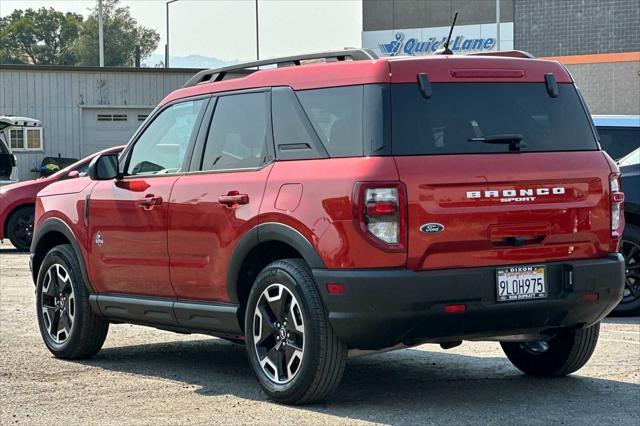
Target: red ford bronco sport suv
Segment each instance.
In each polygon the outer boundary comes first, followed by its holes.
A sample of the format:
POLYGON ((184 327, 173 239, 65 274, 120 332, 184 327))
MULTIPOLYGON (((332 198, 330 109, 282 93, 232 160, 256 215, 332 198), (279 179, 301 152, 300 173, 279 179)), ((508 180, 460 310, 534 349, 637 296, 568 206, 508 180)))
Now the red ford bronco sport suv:
POLYGON ((305 404, 328 396, 339 383, 349 351, 372 351, 434 342, 450 348, 465 340, 498 340, 512 363, 527 375, 562 376, 580 369, 596 347, 600 320, 620 302, 624 286, 624 265, 618 247, 623 225, 618 167, 599 147, 587 109, 566 68, 555 62, 537 60, 519 52, 463 56, 437 55, 426 58, 378 58, 367 50, 348 50, 270 60, 202 72, 165 98, 119 155, 101 155, 92 161, 87 178, 51 184, 38 195, 31 263, 36 290, 38 323, 45 343, 54 356, 70 359, 87 358, 100 351, 110 323, 135 323, 183 333, 205 333, 245 344, 249 360, 263 390, 276 401, 305 404))

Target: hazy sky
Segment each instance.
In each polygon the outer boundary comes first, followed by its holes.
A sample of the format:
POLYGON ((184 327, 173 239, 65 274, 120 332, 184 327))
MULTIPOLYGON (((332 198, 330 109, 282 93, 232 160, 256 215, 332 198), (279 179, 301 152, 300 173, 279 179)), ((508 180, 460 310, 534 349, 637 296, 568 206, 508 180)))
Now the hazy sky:
MULTIPOLYGON (((361 0, 259 0, 260 30, 260 57, 265 58, 314 51, 360 46, 362 25, 361 0)), ((255 60, 255 0, 180 0, 170 5, 170 48, 172 57, 196 54, 228 60, 255 60)), ((165 0, 122 0, 121 4, 130 7, 131 13, 141 24, 155 29, 161 36, 158 52, 164 52, 165 36, 165 0)), ((51 7, 61 11, 70 11, 87 15, 89 9, 97 4, 95 0, 0 0, 0 16, 4 16, 16 9, 51 7)))

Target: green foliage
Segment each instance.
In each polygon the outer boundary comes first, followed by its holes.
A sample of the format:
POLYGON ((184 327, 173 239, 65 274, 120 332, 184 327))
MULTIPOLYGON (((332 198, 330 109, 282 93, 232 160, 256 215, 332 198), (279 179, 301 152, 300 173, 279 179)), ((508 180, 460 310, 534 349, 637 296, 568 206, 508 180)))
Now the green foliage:
MULTIPOLYGON (((98 7, 96 1, 96 6, 85 21, 81 15, 70 13, 63 13, 50 8, 42 8, 36 11, 32 9, 16 10, 10 15, 0 18, 0 63, 14 63, 99 66, 98 7)), ((155 30, 139 25, 131 15, 128 7, 119 7, 119 0, 102 0, 105 66, 134 66, 136 53, 139 49, 141 61, 152 54, 158 45, 160 37, 155 30)))
POLYGON ((24 11, 16 9, 12 14, 0 19, 0 63, 60 64, 65 65, 74 64, 77 60, 74 48, 74 44, 79 35, 83 19, 81 15, 70 13, 63 13, 50 8, 42 8, 36 11, 30 8, 24 11))
MULTIPOLYGON (((103 17, 103 23, 105 66, 134 66, 136 48, 140 49, 141 60, 147 57, 157 48, 160 38, 159 34, 154 30, 137 24, 136 20, 131 16, 128 7, 118 7, 119 0, 105 0, 102 7, 103 17)), ((99 66, 98 11, 97 5, 84 23, 77 45, 77 50, 79 58, 78 65, 99 66)))

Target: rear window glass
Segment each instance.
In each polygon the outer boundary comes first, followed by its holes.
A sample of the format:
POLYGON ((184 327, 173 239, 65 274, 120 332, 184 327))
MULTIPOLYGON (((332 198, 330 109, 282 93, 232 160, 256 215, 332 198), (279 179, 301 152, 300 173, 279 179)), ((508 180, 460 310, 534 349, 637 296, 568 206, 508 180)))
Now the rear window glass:
POLYGON ((623 128, 601 127, 597 127, 600 138, 600 142, 603 150, 604 150, 614 159, 620 159, 640 146, 640 128, 623 128))
POLYGON ((560 84, 558 98, 549 97, 544 83, 432 83, 432 96, 426 100, 421 94, 417 84, 396 84, 391 87, 392 109, 392 151, 396 155, 479 153, 509 152, 509 144, 492 144, 479 142, 478 139, 501 135, 519 135, 527 146, 520 149, 524 152, 553 151, 593 150, 599 149, 588 118, 573 85, 560 84))
POLYGON ((330 157, 346 157, 363 155, 362 129, 363 101, 363 85, 333 88, 298 91, 297 95, 316 132, 323 143, 330 157))

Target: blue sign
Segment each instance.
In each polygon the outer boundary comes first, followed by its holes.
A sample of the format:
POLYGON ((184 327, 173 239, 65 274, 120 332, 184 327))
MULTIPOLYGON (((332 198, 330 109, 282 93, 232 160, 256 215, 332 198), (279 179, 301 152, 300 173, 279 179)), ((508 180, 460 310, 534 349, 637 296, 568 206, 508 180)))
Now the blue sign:
MULTIPOLYGON (((401 54, 408 55, 415 55, 434 54, 446 41, 446 37, 439 39, 432 37, 424 41, 417 38, 410 38, 404 42, 404 34, 401 32, 397 32, 394 40, 387 43, 380 43, 379 47, 383 55, 390 56, 396 56, 401 54)), ((464 36, 460 35, 452 39, 449 48, 454 52, 466 53, 468 52, 487 51, 493 49, 496 44, 496 38, 487 38, 465 39, 464 36)))

